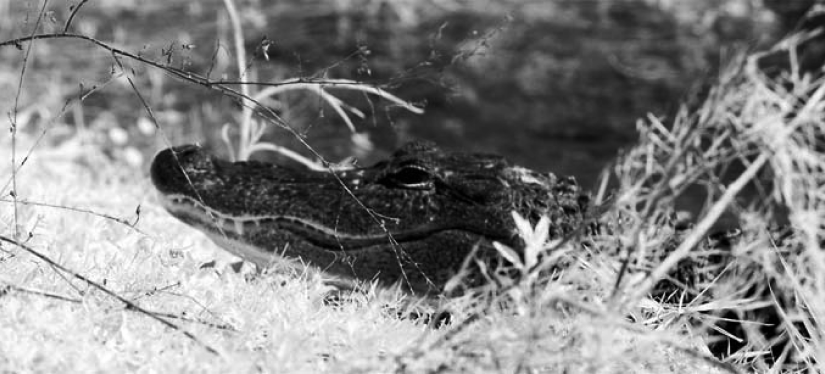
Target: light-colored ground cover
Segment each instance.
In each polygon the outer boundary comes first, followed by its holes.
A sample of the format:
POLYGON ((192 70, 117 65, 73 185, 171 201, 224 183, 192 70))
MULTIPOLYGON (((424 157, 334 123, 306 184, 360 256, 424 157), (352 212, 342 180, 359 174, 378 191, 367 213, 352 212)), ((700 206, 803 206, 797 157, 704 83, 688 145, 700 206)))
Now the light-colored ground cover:
MULTIPOLYGON (((528 305, 521 313, 511 310, 486 312, 479 320, 464 327, 449 341, 440 340, 454 327, 434 329, 412 319, 398 319, 397 312, 404 309, 390 297, 358 292, 336 306, 323 302, 329 290, 315 274, 278 273, 255 277, 243 270, 239 275, 224 265, 231 259, 196 231, 176 221, 156 204, 150 181, 139 171, 105 161, 93 147, 65 146, 61 149, 37 148, 16 176, 18 200, 79 208, 134 222, 136 206, 140 205, 139 222, 133 227, 93 214, 22 203, 17 204, 18 240, 62 265, 102 285, 143 308, 205 323, 163 317, 196 337, 200 343, 133 310, 128 310, 121 302, 56 269, 14 245, 3 243, 0 261, 0 369, 12 372, 339 372, 507 372, 519 369, 534 372, 692 372, 708 370, 707 365, 672 347, 701 346, 700 341, 677 337, 673 332, 654 333, 627 323, 618 315, 583 313, 562 302, 528 305), (201 267, 216 258, 220 261, 213 267, 201 267), (205 344, 218 352, 210 353, 205 344)), ((7 194, 0 205, 1 235, 13 239, 14 209, 7 194)), ((457 304, 453 318, 459 321, 475 308, 457 304)), ((9 160, 9 136, 3 136, 2 159, 9 160)), ((21 135, 20 152, 25 152, 33 143, 21 135)), ((2 163, 4 183, 10 176, 9 162, 2 163)))
MULTIPOLYGON (((82 150, 76 159, 64 151, 42 156, 36 151, 18 175, 17 189, 20 200, 81 208, 134 221, 136 206, 141 205, 139 232, 120 223, 93 215, 46 207, 18 204, 17 221, 25 244, 148 309, 229 326, 225 329, 171 320, 219 351, 219 355, 212 354, 180 333, 125 308, 123 304, 54 269, 16 247, 4 244, 0 264, 3 285, 0 366, 11 371, 84 372, 94 368, 106 372, 152 368, 160 370, 254 371, 255 366, 286 372, 337 370, 341 360, 357 366, 357 359, 395 353, 404 349, 427 329, 383 314, 379 304, 348 303, 336 308, 323 306, 324 288, 317 280, 303 281, 300 276, 273 275, 246 282, 244 275, 220 267, 200 269, 201 264, 223 255, 209 241, 165 213, 155 203, 150 182, 136 170, 123 171, 123 166, 100 164, 91 167, 79 161, 85 154, 94 157, 95 150, 82 150), (35 294, 40 291, 73 299, 66 301, 35 294)), ((11 237, 14 215, 11 202, 5 201, 2 206, 3 235, 11 237)), ((3 143, 4 157, 8 160, 8 136, 3 143)), ((8 163, 3 168, 2 176, 10 177, 8 163)))

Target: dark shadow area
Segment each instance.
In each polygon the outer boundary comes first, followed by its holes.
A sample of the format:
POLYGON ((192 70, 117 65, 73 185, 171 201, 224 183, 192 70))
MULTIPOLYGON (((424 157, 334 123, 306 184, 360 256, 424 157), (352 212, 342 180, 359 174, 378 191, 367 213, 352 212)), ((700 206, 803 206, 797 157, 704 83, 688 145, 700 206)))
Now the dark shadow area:
MULTIPOLYGON (((683 99, 702 91, 733 50, 764 48, 793 27, 801 9, 769 1, 767 6, 740 2, 696 1, 668 4, 638 0, 606 1, 557 0, 457 3, 425 2, 417 5, 391 1, 354 1, 345 5, 323 2, 255 2, 238 4, 249 61, 247 72, 258 81, 277 81, 289 78, 343 78, 371 82, 426 109, 425 115, 414 115, 362 93, 340 93, 340 97, 368 115, 355 126, 368 135, 374 147, 359 152, 339 118, 313 94, 289 93, 270 103, 318 152, 333 162, 357 153, 363 165, 382 158, 402 144, 414 139, 432 140, 448 149, 502 154, 517 164, 563 175, 575 175, 583 186, 593 186, 602 168, 636 139, 635 122, 649 114, 668 120, 683 99)), ((85 5, 72 28, 172 65, 218 79, 236 80, 230 24, 221 1, 179 2, 85 5)), ((221 126, 238 123, 238 104, 209 90, 187 85, 141 66, 134 66, 137 84, 174 143, 202 141, 218 152, 226 152, 220 137, 221 126)), ((106 80, 113 58, 83 43, 43 43, 38 44, 52 58, 33 60, 31 68, 58 72, 45 83, 66 82, 63 97, 74 94, 79 80, 88 87, 106 80)), ((113 84, 85 99, 82 112, 67 120, 97 126, 120 126, 131 133, 143 111, 129 86, 113 84)), ((273 127, 264 139, 310 154, 291 134, 273 127)), ((60 30, 70 9, 55 4, 43 32, 60 30)), ((163 147, 157 139, 133 137, 150 154, 163 147)), ((16 11, 22 15, 33 10, 22 5, 16 11)), ((263 154, 256 156, 281 161, 275 156, 263 154)))

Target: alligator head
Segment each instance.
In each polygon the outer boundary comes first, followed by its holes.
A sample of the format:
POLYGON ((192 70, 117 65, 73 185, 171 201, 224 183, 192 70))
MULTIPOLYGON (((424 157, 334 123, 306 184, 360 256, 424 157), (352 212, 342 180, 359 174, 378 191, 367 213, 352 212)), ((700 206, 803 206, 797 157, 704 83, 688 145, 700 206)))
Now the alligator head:
POLYGON ((228 162, 212 156, 198 146, 188 145, 166 149, 156 156, 151 167, 151 177, 163 205, 173 216, 205 233, 220 246, 260 266, 268 266, 276 256, 297 259, 334 275, 391 284, 399 282, 413 292, 423 294, 441 292, 449 279, 460 270, 471 253, 495 258, 491 242, 498 241, 518 249, 520 245, 512 215, 514 210, 535 223, 542 215, 551 218, 550 238, 559 237, 571 232, 581 225, 589 201, 572 178, 560 178, 550 173, 539 173, 512 165, 499 156, 445 152, 427 143, 416 142, 406 145, 386 160, 369 167, 340 171, 319 171, 299 170, 262 162, 228 162))

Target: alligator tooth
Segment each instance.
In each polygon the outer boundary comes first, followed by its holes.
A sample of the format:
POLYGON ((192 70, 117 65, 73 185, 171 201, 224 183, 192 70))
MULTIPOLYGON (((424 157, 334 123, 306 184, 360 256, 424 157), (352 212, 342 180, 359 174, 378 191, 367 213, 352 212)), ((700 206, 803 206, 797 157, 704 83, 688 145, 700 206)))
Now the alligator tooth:
POLYGON ((242 221, 238 220, 233 220, 235 231, 238 235, 243 235, 244 233, 244 225, 242 221))

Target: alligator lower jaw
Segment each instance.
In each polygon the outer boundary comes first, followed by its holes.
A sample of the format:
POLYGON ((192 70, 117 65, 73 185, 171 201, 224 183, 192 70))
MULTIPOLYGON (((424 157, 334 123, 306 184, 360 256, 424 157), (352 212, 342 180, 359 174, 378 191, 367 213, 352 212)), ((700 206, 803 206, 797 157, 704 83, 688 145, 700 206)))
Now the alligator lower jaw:
MULTIPOLYGON (((159 193, 158 198, 160 203, 171 215, 202 232, 220 247, 237 256, 263 267, 267 267, 277 260, 286 258, 277 255, 285 248, 277 248, 278 243, 256 243, 253 237, 271 237, 270 233, 276 230, 284 231, 289 235, 289 224, 284 226, 283 222, 290 222, 295 226, 303 226, 308 228, 304 231, 316 231, 320 235, 329 230, 297 218, 288 216, 271 216, 240 214, 232 215, 212 208, 189 196, 180 194, 165 194, 159 193)), ((326 248, 319 246, 312 246, 317 250, 330 253, 341 253, 341 248, 326 248)), ((292 234, 297 240, 305 240, 304 236, 300 232, 292 234)))
POLYGON ((172 215, 177 218, 202 230, 209 230, 220 234, 223 236, 243 236, 253 229, 258 229, 269 220, 279 218, 272 216, 231 215, 209 207, 196 199, 180 194, 170 194, 166 195, 158 193, 158 198, 161 205, 172 215))
MULTIPOLYGON (((384 239, 386 235, 374 235, 354 236, 339 232, 323 225, 290 215, 269 215, 231 214, 214 209, 192 197, 180 194, 171 194, 167 195, 159 194, 160 203, 170 214, 190 225, 195 227, 221 242, 232 241, 237 242, 253 235, 267 232, 284 231, 292 233, 300 237, 307 237, 307 241, 333 241, 337 243, 333 245, 318 245, 326 250, 338 252, 343 251, 357 251, 360 246, 349 245, 341 246, 352 242, 370 242, 384 239), (328 240, 318 239, 323 237, 329 238, 328 240)), ((262 252, 267 252, 263 249, 258 250, 262 252)))
MULTIPOLYGON (((430 227, 426 226, 402 230, 397 230, 361 235, 342 232, 319 223, 288 215, 270 215, 228 214, 212 208, 189 196, 180 194, 158 194, 161 205, 171 214, 182 221, 197 228, 207 234, 223 247, 235 252, 259 254, 269 256, 280 248, 258 247, 250 238, 254 236, 271 236, 276 233, 310 243, 319 250, 335 253, 354 254, 376 246, 420 240, 442 231, 455 230, 448 227, 430 227)), ((268 242, 265 246, 274 245, 268 242)))

